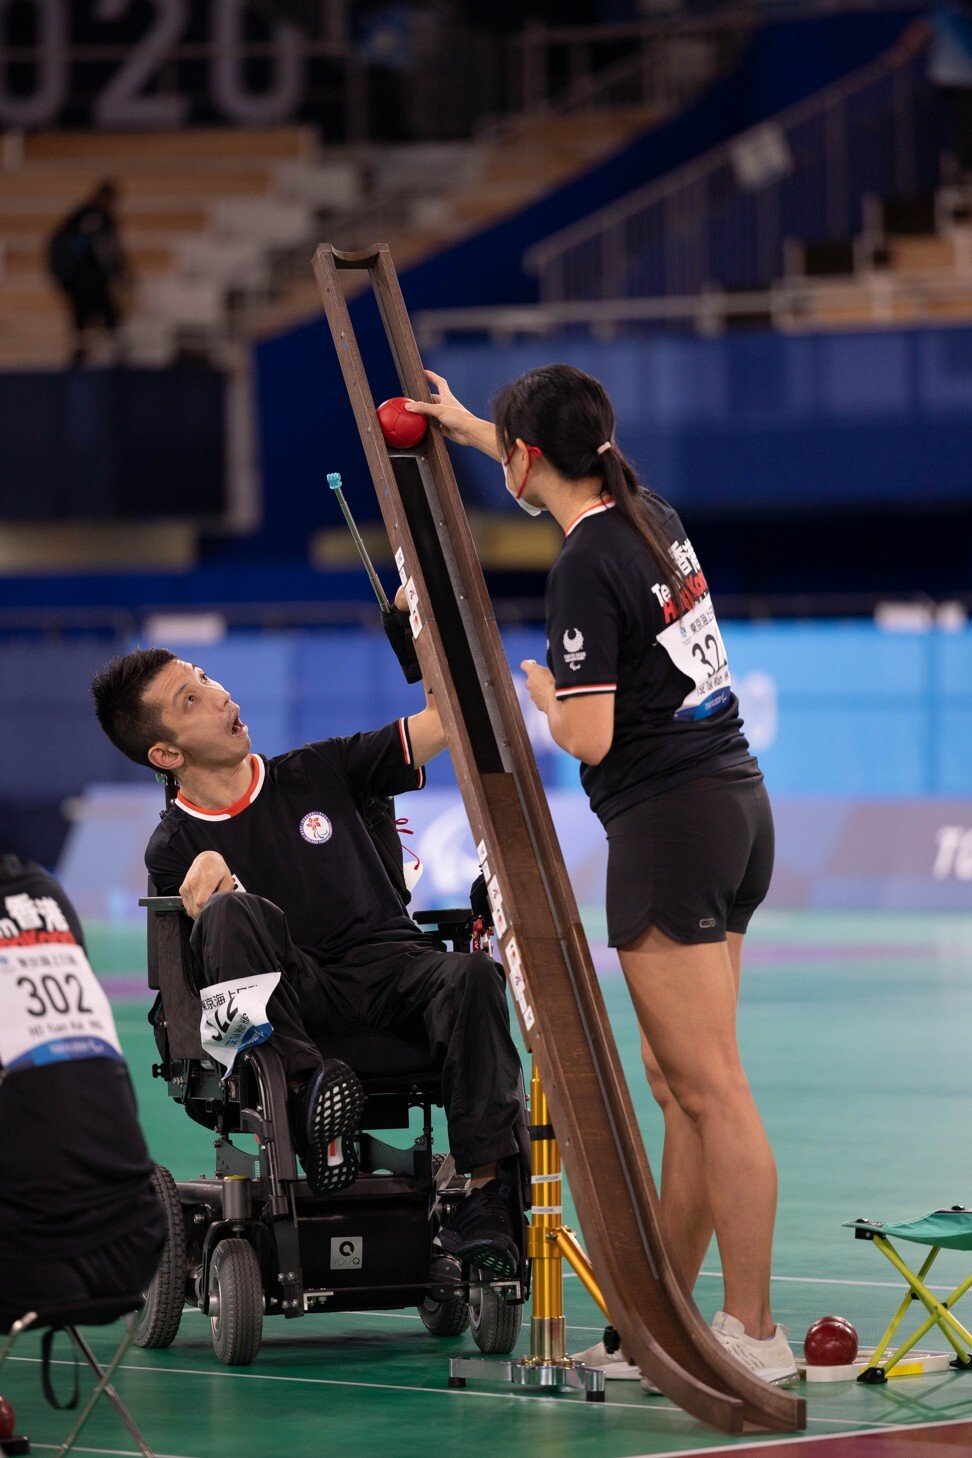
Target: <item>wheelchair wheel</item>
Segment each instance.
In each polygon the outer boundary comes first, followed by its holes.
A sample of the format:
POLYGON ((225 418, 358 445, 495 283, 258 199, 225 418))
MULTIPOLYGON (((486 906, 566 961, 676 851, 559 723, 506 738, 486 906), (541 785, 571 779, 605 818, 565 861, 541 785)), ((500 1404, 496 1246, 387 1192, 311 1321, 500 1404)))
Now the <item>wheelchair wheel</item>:
POLYGON ((156 1164, 152 1178, 163 1207, 166 1235, 159 1267, 148 1288, 144 1306, 134 1338, 135 1345, 142 1348, 164 1348, 170 1345, 177 1334, 185 1302, 187 1256, 186 1234, 180 1197, 174 1180, 169 1170, 156 1164))
POLYGON ((258 1355, 262 1338, 264 1295, 260 1264, 253 1248, 245 1239, 233 1238, 221 1241, 216 1247, 212 1261, 210 1279, 210 1319, 213 1349, 218 1360, 226 1365, 249 1365, 258 1355))
POLYGON ((454 1337, 462 1334, 469 1326, 469 1309, 461 1294, 457 1299, 440 1301, 428 1296, 419 1306, 418 1310, 424 1325, 429 1332, 438 1337, 454 1337))
POLYGON ((479 1350, 486 1354, 496 1355, 509 1353, 514 1349, 520 1334, 522 1319, 522 1305, 503 1300, 491 1286, 471 1284, 475 1281, 489 1280, 489 1273, 474 1269, 470 1273, 469 1301, 468 1305, 469 1329, 479 1350))

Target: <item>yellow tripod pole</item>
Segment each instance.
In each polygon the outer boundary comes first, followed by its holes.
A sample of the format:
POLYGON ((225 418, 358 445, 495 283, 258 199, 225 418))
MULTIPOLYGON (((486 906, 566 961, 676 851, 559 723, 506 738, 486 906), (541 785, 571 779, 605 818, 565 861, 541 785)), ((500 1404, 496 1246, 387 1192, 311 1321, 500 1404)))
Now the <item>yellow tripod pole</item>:
POLYGON ((563 1305, 563 1261, 567 1261, 609 1322, 610 1318, 589 1260, 572 1230, 563 1224, 563 1179, 559 1148, 550 1122, 549 1109, 535 1061, 531 1075, 532 1208, 526 1250, 532 1262, 531 1362, 544 1365, 561 1364, 577 1367, 566 1355, 566 1326, 563 1305))
POLYGON ((537 1066, 534 1061, 531 1075, 530 1122, 532 1203, 526 1250, 532 1266, 531 1355, 518 1359, 451 1357, 449 1386, 463 1387, 469 1377, 508 1381, 520 1385, 558 1391, 568 1387, 585 1391, 587 1401, 604 1401, 604 1370, 586 1368, 566 1354, 566 1326, 563 1304, 563 1261, 567 1261, 610 1321, 588 1258, 571 1230, 562 1224, 563 1180, 560 1156, 537 1066))
POLYGON ((535 1060, 531 1074, 531 1164, 532 1206, 527 1236, 527 1252, 532 1264, 531 1360, 542 1363, 562 1363, 566 1357, 566 1326, 563 1305, 563 1257, 556 1241, 562 1226, 563 1181, 559 1149, 550 1121, 549 1110, 535 1060))

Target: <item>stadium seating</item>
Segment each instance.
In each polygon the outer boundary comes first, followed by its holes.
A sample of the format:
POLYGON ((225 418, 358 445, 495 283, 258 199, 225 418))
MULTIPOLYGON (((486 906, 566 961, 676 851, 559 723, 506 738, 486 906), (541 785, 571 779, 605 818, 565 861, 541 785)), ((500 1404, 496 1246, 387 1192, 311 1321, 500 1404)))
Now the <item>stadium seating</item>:
POLYGON ((953 184, 927 197, 899 199, 865 198, 861 233, 855 240, 827 247, 792 241, 786 251, 786 270, 779 293, 781 304, 775 320, 783 328, 806 329, 964 321, 972 317, 972 189, 953 184))
POLYGON ((59 365, 71 351, 64 301, 46 274, 46 241, 60 220, 107 176, 119 183, 121 230, 135 279, 126 332, 126 353, 134 363, 168 364, 183 348, 217 348, 228 339, 273 332, 319 309, 320 303, 309 267, 309 253, 324 234, 352 247, 379 236, 392 242, 400 263, 413 261, 529 202, 611 150, 653 120, 646 108, 629 107, 598 113, 543 118, 486 142, 398 146, 372 153, 337 150, 323 155, 311 128, 207 129, 151 133, 54 132, 3 138, 0 204, 0 367, 59 365))
MULTIPOLYGON (((62 298, 46 276, 46 241, 60 220, 107 176, 119 183, 122 234, 135 279, 127 348, 132 359, 148 364, 167 363, 180 348, 180 331, 221 330, 225 325, 228 292, 233 288, 261 283, 274 250, 290 248, 311 235, 316 212, 339 187, 334 167, 317 169, 313 133, 304 128, 289 128, 138 133, 55 132, 26 137, 8 134, 3 145, 3 183, 0 199, 0 366, 61 364, 68 353, 68 327, 62 298)), ((354 190, 355 178, 343 176, 343 196, 354 190)))

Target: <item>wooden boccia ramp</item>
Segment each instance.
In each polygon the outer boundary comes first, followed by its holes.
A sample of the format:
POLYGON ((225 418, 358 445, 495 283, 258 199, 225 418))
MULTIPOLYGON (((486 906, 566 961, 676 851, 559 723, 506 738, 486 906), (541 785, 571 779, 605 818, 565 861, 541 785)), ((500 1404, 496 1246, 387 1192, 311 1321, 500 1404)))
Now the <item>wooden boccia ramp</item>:
POLYGON ((594 1273, 626 1354, 667 1396, 696 1418, 728 1434, 757 1429, 790 1432, 805 1427, 804 1400, 745 1373, 712 1336, 668 1259, 661 1235, 657 1196, 588 946, 525 728, 469 526, 443 439, 433 428, 415 450, 388 454, 340 282, 342 271, 366 271, 372 285, 404 394, 428 401, 428 386, 389 250, 384 244, 348 254, 322 244, 314 256, 314 270, 401 580, 406 588, 419 661, 442 718, 460 790, 489 889, 496 934, 526 1044, 539 1072, 594 1273))

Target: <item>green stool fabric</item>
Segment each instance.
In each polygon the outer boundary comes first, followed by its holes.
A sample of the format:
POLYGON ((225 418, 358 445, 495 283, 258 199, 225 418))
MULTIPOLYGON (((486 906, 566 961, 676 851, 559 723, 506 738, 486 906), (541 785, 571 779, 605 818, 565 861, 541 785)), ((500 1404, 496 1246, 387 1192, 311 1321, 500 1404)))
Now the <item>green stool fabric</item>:
POLYGON ((972 1250, 972 1210, 964 1207, 954 1207, 935 1211, 919 1219, 893 1224, 880 1223, 863 1220, 846 1222, 848 1227, 919 1244, 957 1250, 972 1250))

